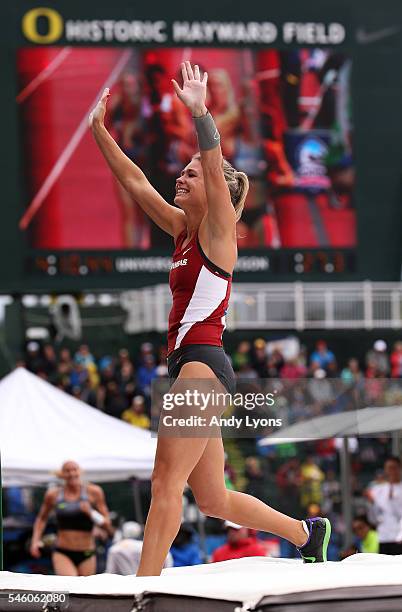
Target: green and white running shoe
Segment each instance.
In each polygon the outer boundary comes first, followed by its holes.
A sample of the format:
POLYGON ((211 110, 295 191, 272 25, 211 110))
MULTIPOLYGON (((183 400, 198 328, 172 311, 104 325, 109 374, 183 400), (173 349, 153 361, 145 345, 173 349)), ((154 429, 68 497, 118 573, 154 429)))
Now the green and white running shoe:
POLYGON ((317 517, 317 518, 306 519, 305 522, 309 531, 309 537, 305 545, 297 549, 301 556, 304 563, 312 563, 327 562, 327 550, 331 532, 331 522, 326 518, 317 517))

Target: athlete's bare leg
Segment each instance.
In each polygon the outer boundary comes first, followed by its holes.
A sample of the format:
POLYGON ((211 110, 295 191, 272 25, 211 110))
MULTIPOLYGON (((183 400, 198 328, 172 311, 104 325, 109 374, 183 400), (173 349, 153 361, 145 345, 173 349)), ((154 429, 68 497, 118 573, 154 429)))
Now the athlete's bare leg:
POLYGON ((63 554, 56 551, 52 553, 52 562, 54 571, 56 575, 65 576, 78 576, 78 570, 74 563, 72 562, 70 558, 63 554))
MULTIPOLYGON (((289 517, 271 508, 258 499, 246 494, 227 490, 224 481, 224 452, 221 438, 179 438, 159 437, 152 480, 152 500, 146 523, 141 560, 137 576, 159 575, 172 542, 180 528, 182 507, 182 494, 187 481, 190 485, 200 508, 205 514, 233 521, 244 526, 273 533, 287 539, 299 547, 306 542, 306 534, 300 521, 289 517)), ((201 379, 216 378, 209 366, 198 362, 191 362, 182 367, 179 378, 201 379)))
MULTIPOLYGON (((140 564, 136 576, 159 575, 170 547, 180 527, 182 510, 182 495, 189 476, 201 457, 208 442, 208 438, 163 437, 159 436, 152 479, 152 499, 146 523, 144 534, 144 539, 140 564)), ((210 368, 201 362, 192 362, 184 365, 181 369, 179 379, 209 379, 216 377, 210 368)))
POLYGON ((226 489, 224 478, 224 450, 221 438, 210 438, 202 456, 189 477, 188 482, 192 490, 200 510, 207 515, 228 520, 249 528, 269 532, 284 538, 298 546, 302 546, 306 541, 307 537, 301 522, 275 510, 251 495, 226 489))
POLYGON ((95 575, 96 573, 96 555, 93 555, 93 556, 88 559, 87 559, 80 563, 77 569, 78 569, 78 575, 81 576, 88 576, 95 575))

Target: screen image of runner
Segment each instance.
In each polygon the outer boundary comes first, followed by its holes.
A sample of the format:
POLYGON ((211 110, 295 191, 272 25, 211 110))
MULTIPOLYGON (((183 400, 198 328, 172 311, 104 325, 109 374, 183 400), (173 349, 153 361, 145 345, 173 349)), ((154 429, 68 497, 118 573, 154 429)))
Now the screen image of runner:
POLYGON ((353 110, 350 90, 352 63, 350 58, 337 50, 315 48, 280 51, 273 49, 262 50, 202 48, 170 48, 146 49, 118 47, 27 47, 17 50, 18 99, 25 212, 19 222, 30 248, 43 250, 102 249, 171 250, 171 238, 154 225, 112 175, 88 128, 88 115, 105 87, 111 87, 105 126, 127 156, 141 167, 152 184, 167 201, 174 204, 175 179, 197 151, 197 142, 190 114, 174 93, 171 78, 181 81, 180 62, 188 59, 209 74, 207 104, 220 131, 223 154, 235 167, 249 175, 250 189, 242 218, 238 225, 239 249, 350 248, 356 247, 356 216, 354 207, 353 110))

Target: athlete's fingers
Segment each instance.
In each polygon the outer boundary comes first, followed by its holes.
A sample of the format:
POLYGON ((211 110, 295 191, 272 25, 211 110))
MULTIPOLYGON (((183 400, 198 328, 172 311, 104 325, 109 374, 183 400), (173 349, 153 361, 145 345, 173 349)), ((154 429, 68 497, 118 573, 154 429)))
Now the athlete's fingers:
POLYGON ((108 96, 109 98, 110 92, 109 88, 105 88, 102 95, 101 100, 101 102, 106 103, 108 96))
POLYGON ((194 77, 196 80, 200 80, 200 72, 199 67, 200 66, 196 65, 194 67, 194 77))
POLYGON ((190 61, 186 61, 186 66, 189 79, 194 79, 194 75, 192 67, 190 61))
POLYGON ((203 79, 202 78, 202 83, 205 85, 207 85, 208 77, 208 73, 206 72, 204 72, 203 79))
POLYGON ((184 62, 181 65, 181 70, 182 74, 183 82, 184 83, 188 81, 188 78, 186 66, 184 62))
POLYGON ((175 91, 178 97, 180 97, 180 95, 182 92, 181 88, 180 87, 177 82, 173 79, 172 78, 172 83, 175 91))

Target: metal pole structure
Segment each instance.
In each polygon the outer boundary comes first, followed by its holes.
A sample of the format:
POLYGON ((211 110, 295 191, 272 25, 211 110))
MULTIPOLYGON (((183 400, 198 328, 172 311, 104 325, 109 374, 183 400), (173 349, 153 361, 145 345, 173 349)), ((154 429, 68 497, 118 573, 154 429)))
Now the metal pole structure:
POLYGON ((341 482, 342 502, 343 516, 345 524, 345 530, 343 546, 347 549, 352 543, 353 536, 352 535, 352 507, 351 484, 351 472, 348 439, 347 437, 342 437, 342 445, 340 449, 340 460, 341 482))

